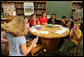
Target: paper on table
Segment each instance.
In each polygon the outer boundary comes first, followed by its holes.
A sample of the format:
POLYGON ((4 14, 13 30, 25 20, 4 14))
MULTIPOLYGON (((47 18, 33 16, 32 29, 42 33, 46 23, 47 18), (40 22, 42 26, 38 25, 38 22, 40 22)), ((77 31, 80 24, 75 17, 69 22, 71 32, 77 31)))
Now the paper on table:
POLYGON ((41 25, 36 25, 36 27, 41 27, 41 25))
POLYGON ((67 31, 69 29, 63 28, 59 28, 63 30, 63 31, 67 31))
POLYGON ((63 27, 60 25, 53 25, 55 26, 59 26, 61 28, 63 27))
POLYGON ((56 26, 62 26, 60 25, 53 25, 56 26))
POLYGON ((50 32, 46 31, 39 31, 36 33, 47 34, 50 32))
POLYGON ((38 32, 37 31, 36 29, 30 29, 30 31, 34 32, 38 32))
POLYGON ((62 34, 66 31, 60 30, 59 30, 54 33, 61 34, 62 34))

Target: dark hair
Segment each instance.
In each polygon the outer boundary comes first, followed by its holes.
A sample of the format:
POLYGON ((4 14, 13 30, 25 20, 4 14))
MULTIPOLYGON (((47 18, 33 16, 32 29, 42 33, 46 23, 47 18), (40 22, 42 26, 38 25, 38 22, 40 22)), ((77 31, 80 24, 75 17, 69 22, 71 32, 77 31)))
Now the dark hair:
POLYGON ((71 16, 71 19, 73 19, 73 16, 71 16))
MULTIPOLYGON (((66 23, 67 23, 72 20, 67 20, 66 23)), ((71 21, 71 23, 72 23, 72 22, 71 21)))
POLYGON ((66 16, 62 16, 61 18, 66 18, 66 16))
POLYGON ((37 14, 32 14, 31 17, 32 17, 37 14))
POLYGON ((80 5, 82 9, 83 5, 82 4, 78 4, 79 7, 80 5))
POLYGON ((44 13, 48 14, 45 12, 46 11, 42 12, 42 16, 44 13))
POLYGON ((24 19, 28 17, 24 16, 24 19))
POLYGON ((54 13, 53 12, 52 17, 54 14, 56 18, 56 14, 54 13))

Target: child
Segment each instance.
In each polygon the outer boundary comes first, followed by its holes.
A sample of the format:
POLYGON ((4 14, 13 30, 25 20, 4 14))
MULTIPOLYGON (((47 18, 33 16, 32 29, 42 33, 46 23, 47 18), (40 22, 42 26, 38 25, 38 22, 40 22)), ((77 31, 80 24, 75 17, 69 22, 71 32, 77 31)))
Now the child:
POLYGON ((79 25, 76 23, 75 23, 73 28, 71 30, 70 35, 70 39, 68 41, 64 42, 64 43, 59 50, 59 52, 62 52, 59 54, 64 55, 71 49, 77 46, 80 40, 81 36, 81 30, 79 29, 79 25))
POLYGON ((7 42, 7 38, 6 40, 5 37, 3 35, 4 31, 1 30, 1 54, 5 54, 6 49, 6 45, 5 42, 7 42))
POLYGON ((73 22, 69 20, 65 23, 67 23, 66 26, 67 26, 70 31, 73 26, 73 22))
POLYGON ((26 56, 31 50, 36 43, 37 43, 38 39, 39 38, 36 38, 33 40, 31 45, 29 45, 31 46, 27 48, 26 43, 25 35, 27 34, 27 30, 26 27, 27 29, 26 24, 24 18, 20 16, 18 16, 14 17, 14 19, 9 23, 5 24, 1 24, 1 28, 6 32, 3 34, 7 39, 9 44, 9 56, 26 56))
POLYGON ((62 25, 66 27, 66 16, 62 16, 61 20, 60 25, 62 25))
POLYGON ((30 27, 35 26, 37 24, 39 24, 39 22, 36 17, 36 14, 32 14, 31 16, 32 18, 29 22, 30 27))
POLYGON ((28 32, 29 30, 29 25, 27 17, 26 16, 24 17, 27 27, 28 32))
POLYGON ((52 16, 53 17, 49 19, 48 22, 50 24, 56 24, 56 14, 53 13, 52 16))

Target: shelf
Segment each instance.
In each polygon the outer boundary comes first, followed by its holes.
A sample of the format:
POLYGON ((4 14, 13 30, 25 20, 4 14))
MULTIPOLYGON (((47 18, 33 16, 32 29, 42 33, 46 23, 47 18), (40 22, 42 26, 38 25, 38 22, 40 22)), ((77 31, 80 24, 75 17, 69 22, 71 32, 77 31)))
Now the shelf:
POLYGON ((83 3, 83 1, 73 1, 73 3, 83 3))
POLYGON ((23 14, 17 13, 19 14, 16 15, 25 15, 23 14))
POLYGON ((46 8, 33 8, 36 10, 46 10, 46 8))
POLYGON ((34 3, 46 3, 46 1, 34 1, 34 3))
MULTIPOLYGON (((16 7, 16 15, 24 15, 24 2, 33 2, 34 3, 34 11, 47 11, 46 7, 47 7, 46 4, 47 4, 47 1, 1 1, 1 2, 15 3, 15 7, 16 7), (39 9, 38 7, 40 7, 39 9), (41 7, 43 7, 41 8, 41 7), (40 4, 40 5, 39 4, 40 4), (39 5, 39 6, 38 5, 39 5)), ((37 16, 40 16, 43 13, 39 14, 37 13, 37 16)))
POLYGON ((37 14, 35 15, 39 15, 39 16, 43 14, 37 14))
POLYGON ((5 21, 8 20, 9 21, 13 19, 11 18, 1 18, 1 21, 5 21))
POLYGON ((15 8, 18 9, 25 9, 23 8, 15 8))

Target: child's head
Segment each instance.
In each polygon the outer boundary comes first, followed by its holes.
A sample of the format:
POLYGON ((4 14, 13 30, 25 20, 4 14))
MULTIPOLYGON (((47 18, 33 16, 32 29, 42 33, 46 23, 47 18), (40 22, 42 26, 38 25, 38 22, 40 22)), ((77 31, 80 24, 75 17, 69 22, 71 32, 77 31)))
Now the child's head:
POLYGON ((60 18, 66 20, 66 16, 62 16, 62 18, 60 18))
POLYGON ((7 32, 14 34, 16 36, 22 36, 27 34, 27 30, 26 27, 27 29, 26 24, 24 18, 20 16, 15 16, 17 17, 14 17, 12 21, 6 24, 1 24, 1 28, 7 32))
POLYGON ((76 22, 75 24, 74 22, 74 29, 76 30, 80 28, 80 23, 76 22))
POLYGON ((42 15, 44 17, 46 17, 47 13, 45 12, 43 12, 42 15))
POLYGON ((36 14, 33 14, 31 15, 32 19, 36 19, 36 14))
POLYGON ((66 16, 62 16, 61 21, 63 23, 65 23, 66 19, 66 16))
POLYGON ((52 15, 52 18, 55 18, 56 16, 56 14, 54 12, 52 15))
POLYGON ((71 19, 73 19, 73 16, 71 16, 71 19))
POLYGON ((71 26, 72 23, 70 19, 69 21, 68 19, 67 24, 71 26))
POLYGON ((28 20, 26 16, 24 18, 26 23, 28 23, 28 20))

